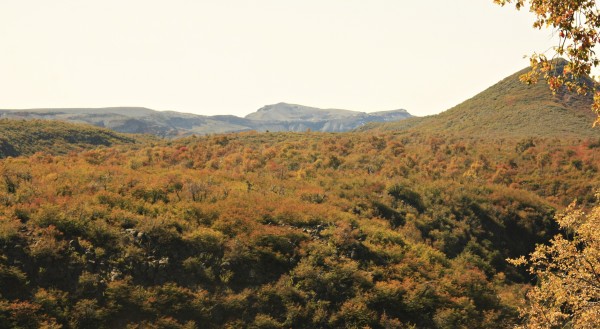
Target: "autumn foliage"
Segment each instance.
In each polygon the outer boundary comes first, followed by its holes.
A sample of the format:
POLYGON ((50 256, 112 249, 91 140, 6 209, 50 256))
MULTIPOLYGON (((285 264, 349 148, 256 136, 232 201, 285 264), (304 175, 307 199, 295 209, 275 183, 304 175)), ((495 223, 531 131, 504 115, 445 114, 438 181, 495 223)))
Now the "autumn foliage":
POLYGON ((535 16, 533 27, 538 29, 549 28, 553 30, 557 38, 553 53, 549 56, 544 53, 534 53, 531 57, 532 70, 527 74, 523 75, 523 81, 529 83, 536 83, 540 76, 544 77, 554 94, 564 88, 582 94, 591 93, 595 96, 592 109, 597 115, 595 125, 600 124, 600 92, 595 82, 590 81, 589 77, 600 62, 595 50, 596 45, 600 42, 600 14, 595 0, 493 0, 499 5, 514 4, 517 10, 528 7, 535 16), (558 59, 566 57, 567 61, 558 59))
POLYGON ((534 278, 528 272, 505 261, 529 253, 559 232, 553 216, 577 195, 584 207, 594 203, 600 162, 596 140, 520 139, 490 140, 392 132, 380 134, 250 133, 195 137, 175 141, 93 148, 63 156, 41 151, 27 157, 11 157, 0 160, 0 327, 99 328, 292 328, 506 328, 520 323, 519 309, 525 307, 524 296, 534 278))
POLYGON ((564 234, 557 235, 551 240, 549 245, 539 245, 527 261, 524 257, 510 261, 515 264, 529 264, 529 272, 537 278, 539 282, 528 294, 529 302, 526 308, 522 308, 522 315, 527 320, 525 328, 556 328, 561 327, 584 328, 600 328, 600 306, 598 302, 600 295, 600 206, 596 206, 587 212, 577 208, 574 203, 557 219, 564 234))

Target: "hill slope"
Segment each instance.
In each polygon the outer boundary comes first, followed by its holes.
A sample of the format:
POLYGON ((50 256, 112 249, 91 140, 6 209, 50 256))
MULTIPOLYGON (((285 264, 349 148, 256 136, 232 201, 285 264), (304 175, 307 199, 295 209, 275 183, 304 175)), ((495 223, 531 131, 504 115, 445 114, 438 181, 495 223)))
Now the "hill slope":
POLYGON ((20 120, 0 119, 0 158, 11 156, 30 155, 41 151, 53 154, 65 154, 71 151, 75 151, 92 148, 99 146, 109 146, 123 144, 136 143, 136 138, 104 129, 83 125, 73 124, 61 122, 52 122, 40 120, 20 120))
POLYGON ((591 128, 594 116, 590 109, 592 101, 592 95, 583 96, 565 92, 553 95, 545 82, 541 82, 536 85, 525 85, 519 81, 519 76, 527 72, 530 68, 526 68, 506 78, 470 99, 446 111, 436 115, 380 125, 368 125, 363 129, 390 130, 399 130, 414 129, 425 132, 454 133, 468 134, 474 136, 567 136, 600 136, 600 129, 591 128))
POLYGON ((597 173, 585 177, 582 171, 598 162, 600 154, 589 148, 539 141, 523 158, 508 141, 499 149, 484 144, 460 145, 461 141, 443 140, 435 152, 423 138, 381 134, 327 134, 313 133, 247 133, 182 139, 156 146, 97 150, 95 162, 84 152, 55 157, 51 164, 36 157, 0 162, 0 300, 0 328, 59 328, 374 328, 508 328, 516 324, 525 277, 503 259, 523 255, 555 233, 552 203, 519 186, 547 187, 558 197, 597 181, 597 173), (557 150, 540 173, 535 154, 550 148, 557 150), (581 148, 568 160, 585 159, 577 168, 563 163, 573 147, 581 148), (495 172, 513 157, 517 168, 497 176, 495 172))

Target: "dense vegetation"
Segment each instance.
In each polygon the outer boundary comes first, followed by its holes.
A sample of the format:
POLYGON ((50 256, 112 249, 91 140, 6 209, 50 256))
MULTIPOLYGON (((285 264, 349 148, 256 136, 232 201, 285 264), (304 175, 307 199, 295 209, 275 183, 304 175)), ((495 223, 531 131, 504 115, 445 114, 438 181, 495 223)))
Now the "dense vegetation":
POLYGON ((558 232, 553 216, 576 196, 584 206, 596 202, 594 192, 599 183, 600 139, 511 138, 462 138, 431 134, 390 132, 330 134, 253 133, 197 137, 145 146, 101 148, 61 156, 39 152, 29 157, 8 158, 0 162, 0 327, 49 328, 115 327, 146 328, 241 327, 264 328, 409 328, 505 328, 519 322, 518 313, 532 277, 504 260, 526 254, 558 232))
POLYGON ((529 292, 527 296, 528 300, 527 306, 521 310, 525 323, 523 328, 600 328, 600 306, 598 302, 600 294, 599 288, 600 274, 598 270, 600 266, 600 204, 585 212, 574 204, 569 206, 565 213, 558 216, 557 220, 564 234, 557 234, 548 245, 543 244, 537 246, 535 251, 527 259, 523 256, 518 259, 509 260, 512 264, 522 265, 529 264, 529 272, 538 279, 538 283, 529 292))
POLYGON ((530 59, 532 70, 522 76, 523 82, 534 83, 541 77, 548 82, 549 88, 555 92, 561 89, 565 88, 583 95, 593 95, 593 104, 591 108, 596 115, 595 125, 600 124, 600 91, 597 85, 591 85, 580 79, 587 78, 600 63, 600 59, 596 53, 596 46, 600 41, 600 14, 596 0, 586 0, 580 1, 566 0, 494 0, 494 2, 503 6, 507 4, 514 4, 517 10, 528 8, 535 16, 533 27, 537 29, 548 28, 553 29, 553 37, 558 39, 550 58, 546 55, 549 50, 539 50, 541 53, 534 53, 530 59), (558 57, 566 57, 568 61, 563 70, 561 61, 554 60, 558 57))
POLYGON ((31 155, 37 152, 50 152, 54 154, 65 154, 82 150, 97 146, 108 146, 132 143, 151 140, 148 136, 135 136, 121 134, 108 130, 80 124, 73 124, 57 121, 33 120, 16 120, 0 119, 0 159, 10 156, 31 155))
MULTIPOLYGON (((531 137, 567 137, 571 138, 584 137, 600 137, 600 130, 591 127, 595 117, 590 108, 593 103, 593 95, 579 95, 567 92, 563 87, 554 95, 543 80, 534 85, 525 85, 518 79, 531 70, 526 68, 506 78, 470 99, 452 108, 437 115, 415 118, 383 124, 367 124, 362 130, 390 131, 409 130, 418 130, 419 132, 452 134, 462 136, 531 137)), ((592 85, 593 81, 589 78, 581 79, 582 83, 592 85)), ((563 65, 567 64, 563 61, 559 61, 563 65)))

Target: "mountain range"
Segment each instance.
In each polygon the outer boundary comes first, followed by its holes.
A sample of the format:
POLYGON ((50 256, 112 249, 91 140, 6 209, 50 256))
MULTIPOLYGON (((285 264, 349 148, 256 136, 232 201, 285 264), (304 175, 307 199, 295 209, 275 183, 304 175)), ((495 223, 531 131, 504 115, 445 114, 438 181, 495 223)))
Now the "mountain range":
MULTIPOLYGON (((124 133, 142 133, 171 138, 193 135, 250 131, 290 131, 299 132, 308 130, 325 132, 364 131, 415 131, 438 134, 456 134, 479 137, 536 136, 567 137, 591 137, 600 136, 600 129, 591 128, 595 117, 590 109, 593 102, 593 95, 579 95, 564 91, 553 94, 544 81, 534 85, 525 85, 518 78, 531 69, 526 67, 460 104, 439 114, 423 117, 414 117, 405 110, 399 110, 368 113, 338 109, 323 109, 294 104, 282 103, 265 106, 243 117, 228 115, 207 116, 169 111, 155 111, 147 108, 131 107, 89 108, 60 108, 17 110, 0 110, 0 118, 45 119, 89 124, 124 133)), ((590 85, 594 83, 589 77, 584 82, 590 85)), ((559 68, 567 62, 559 62, 559 68)))
POLYGON ((195 134, 202 134, 236 132, 253 130, 260 131, 305 131, 309 129, 314 131, 329 132, 339 132, 352 130, 371 122, 389 122, 412 117, 406 110, 399 110, 370 113, 333 109, 324 109, 284 103, 265 106, 243 118, 231 115, 206 116, 170 111, 157 111, 146 108, 134 107, 88 108, 59 108, 16 110, 0 110, 0 118, 44 119, 65 121, 75 123, 85 123, 125 133, 145 133, 165 137, 178 137, 195 134))

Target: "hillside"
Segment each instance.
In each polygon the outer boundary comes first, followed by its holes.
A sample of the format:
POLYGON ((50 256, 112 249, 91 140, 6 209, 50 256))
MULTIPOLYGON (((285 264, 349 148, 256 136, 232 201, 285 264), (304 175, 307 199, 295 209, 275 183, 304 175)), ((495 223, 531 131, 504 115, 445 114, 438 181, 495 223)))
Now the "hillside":
MULTIPOLYGON (((0 328, 25 328, 323 328, 509 328, 518 323, 518 308, 523 305, 530 277, 504 260, 524 254, 557 233, 553 215, 577 196, 584 205, 595 201, 593 186, 600 184, 598 141, 546 138, 482 141, 476 138, 434 138, 423 134, 303 133, 249 133, 196 137, 132 147, 104 148, 58 156, 0 159, 0 328)), ((27 135, 44 133, 46 126, 37 120, 27 135)))
POLYGON ((553 136, 557 137, 574 136, 600 136, 600 129, 595 129, 591 127, 595 117, 591 111, 592 95, 583 96, 565 92, 553 95, 544 81, 534 85, 525 85, 519 81, 519 76, 531 69, 527 68, 506 78, 470 99, 440 114, 419 118, 414 118, 400 122, 380 124, 372 124, 361 128, 365 130, 413 130, 427 133, 454 134, 460 134, 472 136, 504 137, 517 136, 553 136))
POLYGON ((362 112, 343 110, 327 110, 283 103, 266 106, 244 118, 228 115, 206 116, 170 111, 155 111, 147 108, 127 107, 100 108, 96 109, 88 108, 43 109, 17 110, 0 110, 0 118, 43 119, 64 121, 78 123, 85 123, 110 129, 118 132, 150 134, 162 137, 172 138, 195 134, 200 135, 215 133, 237 132, 253 130, 260 131, 304 131, 308 129, 316 131, 336 132, 349 131, 370 122, 384 122, 403 119, 412 116, 404 110, 377 112, 370 114, 362 112))
MULTIPOLYGON (((0 166, 0 328, 307 328, 492 328, 513 328, 523 323, 519 315, 536 278, 505 260, 527 254, 559 233, 554 217, 575 199, 584 209, 600 202, 596 193, 600 183, 600 136, 573 128, 555 133, 527 132, 517 126, 507 130, 508 116, 495 125, 486 118, 494 113, 482 104, 501 104, 514 97, 513 107, 539 106, 562 107, 566 119, 586 115, 585 98, 560 96, 547 100, 542 89, 523 90, 509 78, 445 114, 451 124, 443 128, 435 117, 407 119, 399 123, 417 128, 398 131, 399 122, 384 124, 381 130, 332 134, 312 131, 294 132, 246 132, 185 137, 172 140, 126 135, 87 125, 41 120, 0 120, 0 166), (471 119, 485 121, 479 131, 471 119)), ((261 110, 261 120, 218 115, 209 119, 242 127, 251 121, 274 128, 337 122, 355 118, 347 111, 326 111, 281 103, 261 110)), ((143 120, 156 114, 174 126, 197 128, 194 116, 135 108, 128 120, 143 120)), ((119 117, 126 109, 33 110, 35 116, 119 117)), ((523 110, 521 121, 535 122, 538 112, 523 110)), ((394 113, 370 113, 384 121, 394 113)), ((496 111, 512 111, 508 105, 496 111)))
POLYGON ((37 152, 43 152, 53 154, 65 154, 72 151, 79 151, 94 148, 100 146, 111 146, 123 144, 132 144, 144 140, 148 140, 148 137, 135 137, 113 132, 109 130, 78 124, 72 124, 63 122, 38 120, 20 120, 0 119, 0 158, 4 158, 10 156, 31 155, 37 152))

